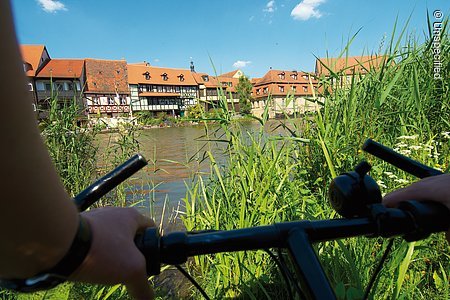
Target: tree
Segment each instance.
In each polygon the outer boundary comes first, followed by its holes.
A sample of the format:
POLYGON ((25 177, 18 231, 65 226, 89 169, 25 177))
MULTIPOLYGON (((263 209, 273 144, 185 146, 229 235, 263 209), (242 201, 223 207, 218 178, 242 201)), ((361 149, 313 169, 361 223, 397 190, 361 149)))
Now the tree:
POLYGON ((243 114, 250 114, 251 112, 251 103, 252 99, 251 95, 252 89, 252 85, 249 79, 245 76, 241 76, 237 85, 236 86, 236 91, 238 95, 239 99, 240 107, 240 112, 243 114))

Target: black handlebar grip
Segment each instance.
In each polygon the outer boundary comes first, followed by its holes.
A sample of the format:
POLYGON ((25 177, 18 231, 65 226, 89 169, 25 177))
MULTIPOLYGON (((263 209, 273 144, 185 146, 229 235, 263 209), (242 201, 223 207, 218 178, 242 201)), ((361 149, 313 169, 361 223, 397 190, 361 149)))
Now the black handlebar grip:
POLYGON ((99 179, 87 188, 74 197, 74 201, 79 211, 84 211, 95 202, 115 187, 146 165, 147 165, 146 159, 140 154, 136 154, 128 160, 122 164, 115 168, 115 169, 99 179))
POLYGON ((371 154, 410 174, 415 176, 419 178, 422 178, 444 174, 440 171, 432 168, 412 159, 402 155, 387 147, 370 139, 367 139, 361 149, 371 154))
POLYGON ((427 237, 432 233, 446 231, 448 231, 450 227, 450 210, 443 204, 436 202, 427 201, 423 202, 413 201, 400 202, 398 208, 410 214, 414 221, 415 225, 415 229, 413 232, 409 233, 404 236, 405 240, 409 241, 415 241, 423 239, 427 237))
POLYGON ((150 227, 145 230, 143 234, 140 234, 135 237, 135 243, 137 247, 142 253, 146 260, 146 266, 148 276, 161 274, 160 273, 161 260, 160 253, 160 238, 159 229, 156 227, 150 227))

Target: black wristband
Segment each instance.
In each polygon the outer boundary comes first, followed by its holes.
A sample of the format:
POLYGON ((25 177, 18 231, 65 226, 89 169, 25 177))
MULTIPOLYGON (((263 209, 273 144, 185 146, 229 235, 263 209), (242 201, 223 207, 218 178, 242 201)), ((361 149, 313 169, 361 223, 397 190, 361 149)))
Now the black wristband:
POLYGON ((6 280, 0 279, 0 287, 11 289, 22 292, 32 292, 51 288, 63 282, 79 267, 86 257, 90 249, 92 240, 92 236, 89 224, 79 215, 79 226, 70 248, 63 258, 53 267, 47 271, 41 272, 31 278, 23 279, 12 279, 6 280))

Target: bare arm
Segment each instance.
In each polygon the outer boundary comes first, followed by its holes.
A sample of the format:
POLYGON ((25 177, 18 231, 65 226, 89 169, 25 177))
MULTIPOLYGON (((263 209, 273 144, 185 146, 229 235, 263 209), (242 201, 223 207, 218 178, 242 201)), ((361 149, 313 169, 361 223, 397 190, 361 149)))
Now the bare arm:
MULTIPOLYGON (((40 135, 32 108, 30 96, 26 90, 26 81, 15 34, 9 1, 0 1, 0 39, 2 43, 0 54, 0 102, 3 113, 0 118, 0 163, 1 167, 0 188, 1 192, 0 205, 0 234, 1 238, 0 257, 0 279, 26 278, 49 269, 58 263, 68 251, 77 230, 79 216, 75 206, 64 189, 40 135)), ((139 214, 134 208, 104 208, 83 213, 82 217, 89 223, 92 231, 92 243, 90 251, 81 266, 71 275, 70 280, 92 283, 111 284, 124 283, 133 297, 141 299, 152 299, 153 293, 147 281, 145 266, 145 259, 133 242, 136 231, 154 225, 153 221, 139 214)))
POLYGON ((54 168, 36 125, 36 119, 33 113, 30 96, 26 90, 26 82, 23 70, 22 63, 15 36, 12 18, 10 12, 9 1, 0 1, 0 39, 2 43, 0 62, 2 69, 0 73, 0 103, 3 111, 0 121, 0 138, 2 145, 0 149, 0 157, 2 169, 0 184, 2 194, 0 202, 0 236, 2 236, 2 247, 0 247, 0 278, 31 276, 41 270, 48 269, 57 261, 61 259, 70 246, 77 228, 77 212, 64 189, 54 168))

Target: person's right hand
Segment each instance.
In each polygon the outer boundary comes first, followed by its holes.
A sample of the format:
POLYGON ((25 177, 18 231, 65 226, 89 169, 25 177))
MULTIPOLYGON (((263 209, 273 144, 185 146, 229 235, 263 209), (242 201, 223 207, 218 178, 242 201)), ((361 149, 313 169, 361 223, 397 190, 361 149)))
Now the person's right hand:
POLYGON ((148 281, 148 277, 146 271, 146 261, 144 256, 135 245, 134 240, 136 233, 148 227, 154 227, 155 223, 150 219, 142 215, 135 208, 124 208, 106 207, 88 211, 80 214, 91 225, 92 235, 92 243, 91 248, 86 258, 79 268, 70 276, 69 280, 88 283, 99 284, 112 285, 120 283, 125 284, 130 295, 136 299, 154 299, 153 291, 148 281))
MULTIPOLYGON (((450 174, 445 174, 441 175, 435 176, 425 178, 408 186, 405 188, 394 191, 386 195, 383 199, 383 204, 389 207, 396 207, 400 202, 409 200, 426 201, 433 201, 443 203, 450 211, 450 174)), ((449 244, 450 242, 450 229, 446 234, 449 244)))

